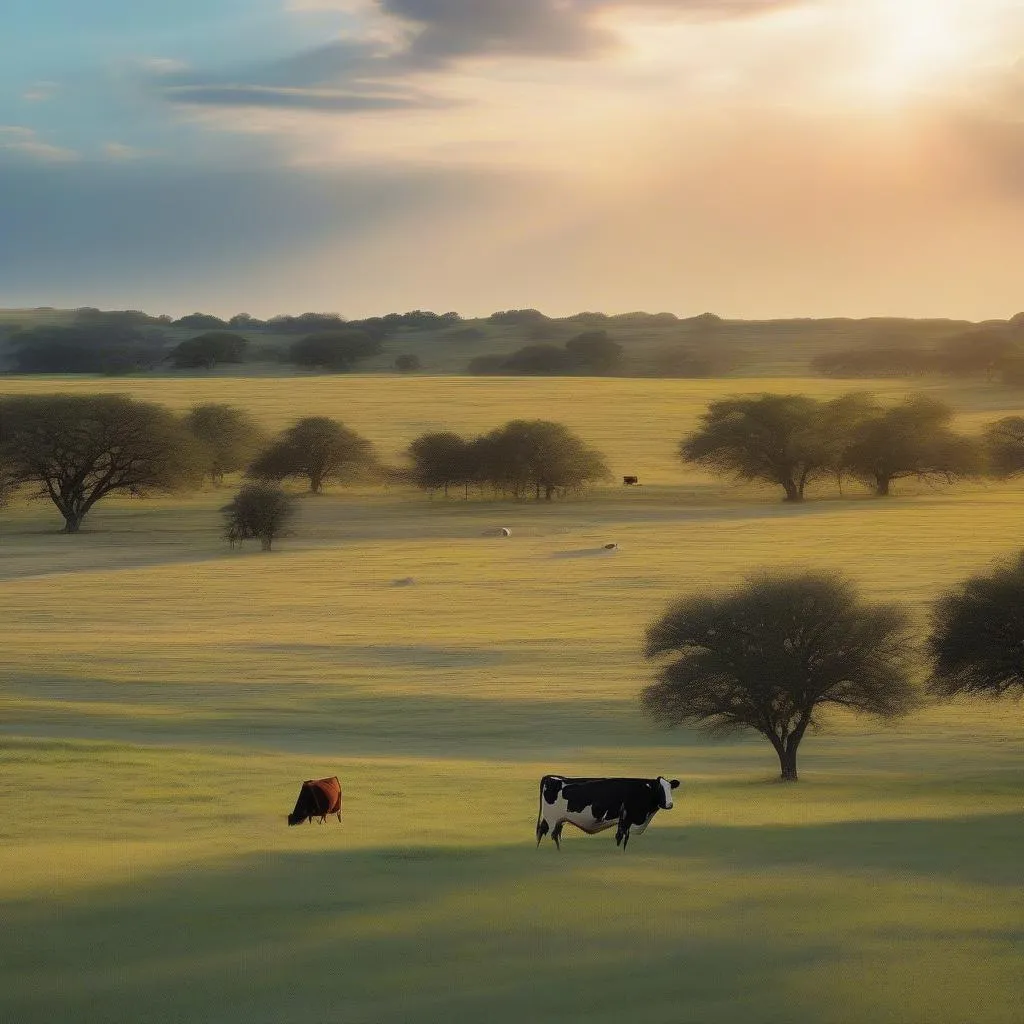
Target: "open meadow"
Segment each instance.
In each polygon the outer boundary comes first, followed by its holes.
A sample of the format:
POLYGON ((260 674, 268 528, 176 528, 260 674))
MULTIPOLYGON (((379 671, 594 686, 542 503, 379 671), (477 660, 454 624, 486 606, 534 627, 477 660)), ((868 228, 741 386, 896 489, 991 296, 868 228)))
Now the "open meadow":
MULTIPOLYGON (((0 534, 0 807, 0 1022, 100 1024, 447 1024, 579 1021, 633 1024, 1019 1024, 1024 1003, 1024 708, 1013 700, 933 706, 893 725, 839 716, 801 747, 801 782, 779 785, 776 755, 760 736, 712 740, 690 730, 662 731, 641 715, 636 698, 655 670, 639 656, 644 627, 678 594, 733 585, 757 567, 842 569, 871 597, 907 601, 923 624, 927 602, 951 583, 1024 546, 1024 485, 899 486, 890 500, 818 486, 804 505, 784 506, 770 489, 731 485, 682 467, 674 451, 711 399, 775 390, 831 397, 853 389, 899 398, 904 383, 795 379, 678 380, 361 377, 6 378, 3 393, 128 393, 183 411, 198 401, 241 405, 272 432, 303 415, 331 415, 369 437, 389 462, 424 430, 484 431, 514 417, 561 420, 606 454, 614 475, 638 474, 641 487, 610 486, 555 504, 430 498, 402 488, 341 489, 303 498, 295 532, 271 554, 227 549, 217 513, 234 489, 98 504, 79 535, 66 536, 50 502, 19 502, 4 512, 0 534), (622 853, 609 833, 534 847, 538 779, 546 772, 681 778, 674 804, 622 853), (301 780, 337 773, 344 787, 345 824, 285 826, 301 780)), ((1020 392, 980 385, 932 387, 959 408, 964 429, 1020 411, 1020 392)))

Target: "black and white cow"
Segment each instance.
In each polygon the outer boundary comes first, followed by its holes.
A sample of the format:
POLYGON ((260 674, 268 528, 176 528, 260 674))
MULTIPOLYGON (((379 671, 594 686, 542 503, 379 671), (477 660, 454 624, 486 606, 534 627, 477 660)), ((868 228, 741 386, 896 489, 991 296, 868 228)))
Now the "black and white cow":
POLYGON ((595 834, 617 825, 616 843, 625 849, 632 829, 642 834, 659 809, 673 809, 672 791, 679 786, 679 780, 616 778, 572 778, 546 774, 540 782, 540 803, 536 834, 538 847, 543 837, 549 833, 559 849, 563 824, 569 822, 588 834, 595 834))

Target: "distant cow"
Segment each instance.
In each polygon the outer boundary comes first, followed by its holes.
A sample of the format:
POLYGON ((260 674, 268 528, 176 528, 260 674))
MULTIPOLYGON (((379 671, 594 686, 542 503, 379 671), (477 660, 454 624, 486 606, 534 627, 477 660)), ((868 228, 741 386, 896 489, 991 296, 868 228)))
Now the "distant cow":
POLYGON ((623 484, 627 486, 638 485, 638 476, 623 476, 623 484))
POLYGON ((505 537, 510 537, 511 533, 510 529, 502 527, 498 531, 498 535, 505 537))
POLYGON ((571 778, 547 774, 540 781, 540 806, 536 830, 537 846, 548 832, 559 849, 563 824, 569 822, 588 834, 595 834, 617 825, 616 842, 625 850, 632 828, 641 835, 659 810, 673 808, 672 791, 679 786, 679 780, 616 778, 571 778))
POLYGON ((342 818, 342 793, 339 780, 336 776, 317 780, 307 780, 302 783, 297 801, 294 809, 287 819, 289 826, 300 824, 318 817, 323 824, 328 814, 336 814, 339 822, 342 818))

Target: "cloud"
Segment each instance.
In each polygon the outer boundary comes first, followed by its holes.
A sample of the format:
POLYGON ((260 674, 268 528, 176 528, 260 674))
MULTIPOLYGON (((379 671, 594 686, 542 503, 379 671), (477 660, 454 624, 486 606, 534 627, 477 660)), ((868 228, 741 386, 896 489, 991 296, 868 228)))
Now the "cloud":
POLYGON ((163 95, 173 103, 227 107, 278 108, 298 110, 340 112, 362 112, 432 108, 449 105, 431 97, 410 93, 403 95, 364 91, 354 92, 326 89, 290 88, 255 85, 189 85, 168 88, 163 95))
POLYGON ((354 0, 309 0, 290 9, 304 11, 328 9, 361 14, 362 34, 342 37, 276 61, 228 72, 191 72, 174 62, 151 59, 148 64, 165 99, 176 104, 318 111, 339 114, 449 105, 422 92, 381 93, 382 83, 399 88, 417 77, 455 71, 460 64, 510 58, 577 62, 612 53, 624 44, 606 16, 646 10, 671 19, 726 20, 755 17, 806 4, 814 0, 514 0, 377 0, 374 5, 354 0))
POLYGON ((34 129, 18 126, 0 126, 0 153, 7 153, 36 162, 49 163, 65 163, 79 160, 79 154, 73 150, 47 143, 39 139, 34 129))
POLYGON ((103 145, 102 151, 104 155, 113 160, 122 161, 139 159, 146 155, 145 151, 141 149, 118 142, 108 142, 103 145))
POLYGON ((22 98, 29 102, 39 103, 44 102, 50 99, 56 94, 60 87, 58 83, 53 81, 39 81, 34 83, 22 93, 22 98))

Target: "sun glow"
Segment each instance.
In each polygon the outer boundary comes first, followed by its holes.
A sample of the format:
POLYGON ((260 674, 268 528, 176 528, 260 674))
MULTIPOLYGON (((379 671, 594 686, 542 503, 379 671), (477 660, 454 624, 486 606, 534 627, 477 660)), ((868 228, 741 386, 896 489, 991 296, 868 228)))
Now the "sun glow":
POLYGON ((967 76, 971 71, 984 46, 991 24, 981 17, 985 4, 970 0, 877 0, 869 5, 857 5, 867 19, 865 60, 857 76, 863 89, 881 98, 893 98, 948 85, 967 76))

